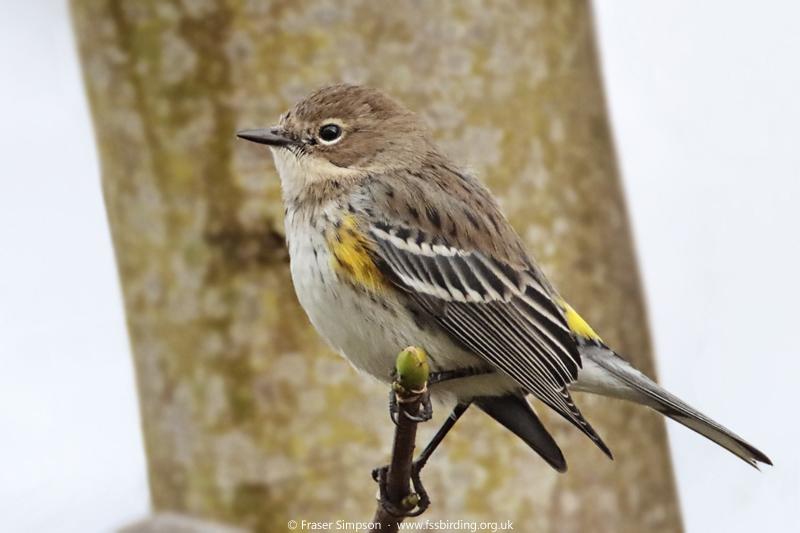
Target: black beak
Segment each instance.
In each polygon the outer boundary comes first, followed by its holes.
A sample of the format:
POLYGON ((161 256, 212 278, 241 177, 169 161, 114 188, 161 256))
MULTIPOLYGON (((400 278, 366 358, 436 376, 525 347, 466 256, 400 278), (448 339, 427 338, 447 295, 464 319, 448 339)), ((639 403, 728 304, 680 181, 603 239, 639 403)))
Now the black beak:
POLYGON ((243 130, 236 133, 237 137, 250 141, 271 146, 282 147, 298 144, 286 131, 280 128, 272 128, 270 129, 257 129, 243 130))

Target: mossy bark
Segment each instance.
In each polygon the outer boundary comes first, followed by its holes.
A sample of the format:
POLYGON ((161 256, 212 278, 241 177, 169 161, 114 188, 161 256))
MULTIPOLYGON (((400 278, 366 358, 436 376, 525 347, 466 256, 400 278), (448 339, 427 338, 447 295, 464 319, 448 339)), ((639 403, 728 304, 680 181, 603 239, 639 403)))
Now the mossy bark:
MULTIPOLYGON (((137 374, 153 504, 157 510, 174 510, 243 525, 259 531, 283 531, 289 519, 367 521, 375 506, 370 468, 386 462, 393 430, 386 411, 387 388, 358 375, 320 341, 295 300, 284 246, 279 181, 266 149, 234 138, 237 128, 272 126, 281 111, 315 86, 338 81, 367 83, 383 88, 429 119, 438 138, 458 160, 466 161, 500 198, 501 205, 562 293, 607 342, 653 376, 646 319, 595 54, 590 11, 585 1, 377 2, 368 0, 288 2, 199 0, 167 1, 72 0, 74 20, 101 158, 103 186, 121 280, 137 374)), ((642 408, 582 395, 576 401, 617 456, 612 463, 575 429, 540 408, 570 461, 570 473, 559 475, 479 411, 467 413, 424 472, 434 504, 425 517, 432 520, 511 521, 523 531, 673 532, 682 530, 662 420, 642 408)))

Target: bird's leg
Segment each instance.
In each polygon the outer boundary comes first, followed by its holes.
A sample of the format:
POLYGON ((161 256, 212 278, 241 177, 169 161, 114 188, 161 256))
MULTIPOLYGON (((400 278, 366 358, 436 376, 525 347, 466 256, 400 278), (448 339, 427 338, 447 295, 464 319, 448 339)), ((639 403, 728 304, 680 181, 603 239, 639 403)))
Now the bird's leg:
POLYGON ((384 511, 395 517, 419 516, 426 508, 419 509, 418 504, 420 500, 417 494, 409 491, 408 483, 412 475, 413 462, 412 461, 417 424, 429 420, 432 416, 432 408, 424 378, 428 375, 426 368, 420 388, 409 388, 408 382, 402 385, 401 378, 395 380, 390 395, 390 415, 393 421, 398 427, 395 433, 391 464, 374 469, 372 473, 373 479, 379 483, 379 502, 384 511))
MULTIPOLYGON (((472 368, 468 367, 458 369, 433 372, 429 373, 428 386, 448 381, 492 373, 494 371, 490 368, 472 368)), ((420 416, 413 416, 404 411, 404 415, 411 420, 417 422, 424 422, 432 419, 432 406, 430 400, 429 394, 426 392, 422 400, 422 410, 420 416)), ((394 424, 398 424, 398 418, 400 410, 396 392, 393 387, 390 391, 390 399, 389 403, 390 417, 394 424)))
POLYGON ((490 374, 494 372, 493 368, 481 367, 466 367, 458 369, 430 372, 428 380, 428 386, 438 383, 482 375, 490 374))
MULTIPOLYGON (((412 472, 411 479, 415 492, 420 498, 414 516, 421 514, 430 505, 430 500, 421 481, 421 470, 458 420, 470 406, 472 402, 458 403, 449 416, 425 448, 412 463, 412 472)), ((433 372, 429 375, 428 385, 484 374, 494 372, 490 369, 483 369, 465 368, 456 370, 433 372)))
POLYGON ((458 404, 453 410, 449 416, 422 452, 417 457, 414 461, 415 469, 418 471, 422 469, 430 458, 439 445, 458 420, 473 402, 470 402, 458 404))
POLYGON ((430 500, 422 483, 420 475, 422 469, 447 434, 471 404, 471 401, 466 403, 458 404, 425 448, 413 462, 412 467, 411 479, 414 490, 419 499, 415 509, 411 512, 405 512, 391 505, 386 497, 386 484, 389 465, 374 469, 372 473, 373 478, 379 485, 381 501, 385 506, 389 504, 392 508, 386 507, 393 515, 411 517, 418 516, 427 509, 430 504, 430 500))
POLYGON ((413 462, 411 479, 415 492, 419 498, 418 509, 420 514, 429 506, 430 500, 422 484, 420 474, 422 469, 430 458, 439 445, 458 420, 466 411, 472 402, 468 402, 457 405, 437 432, 425 448, 413 462))
MULTIPOLYGON (((413 511, 405 511, 391 504, 386 496, 389 465, 375 468, 372 473, 373 479, 379 484, 380 500, 385 509, 395 516, 402 516, 409 517, 418 516, 427 509, 430 504, 430 500, 422 483, 420 475, 422 469, 457 421, 473 402, 469 402, 458 404, 425 448, 413 462, 411 472, 411 479, 414 490, 418 498, 418 502, 413 511)), ((432 419, 432 408, 429 395, 427 390, 422 397, 421 412, 418 416, 411 415, 401 408, 395 389, 392 387, 390 394, 390 417, 396 426, 399 422, 398 418, 401 412, 407 418, 415 422, 423 422, 432 419)), ((494 370, 485 368, 464 368, 454 370, 431 372, 428 378, 428 385, 489 373, 494 370)))

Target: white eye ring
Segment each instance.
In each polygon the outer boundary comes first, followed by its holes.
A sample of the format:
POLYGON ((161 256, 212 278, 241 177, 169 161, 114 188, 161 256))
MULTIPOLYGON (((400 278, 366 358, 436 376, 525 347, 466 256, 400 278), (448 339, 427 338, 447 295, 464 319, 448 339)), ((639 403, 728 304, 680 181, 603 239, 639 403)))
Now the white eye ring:
POLYGON ((318 134, 318 138, 322 144, 330 145, 340 141, 343 135, 343 130, 338 124, 332 123, 327 123, 320 127, 318 134))

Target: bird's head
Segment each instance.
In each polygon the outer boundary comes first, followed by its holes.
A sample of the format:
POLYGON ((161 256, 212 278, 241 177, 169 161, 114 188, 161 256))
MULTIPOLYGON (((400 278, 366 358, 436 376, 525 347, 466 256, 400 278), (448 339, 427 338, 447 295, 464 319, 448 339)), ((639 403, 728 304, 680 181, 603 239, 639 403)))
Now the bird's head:
POLYGON ((400 169, 414 169, 436 149, 428 129, 422 120, 400 103, 374 88, 350 84, 340 84, 319 88, 301 100, 281 116, 277 126, 269 129, 244 130, 237 133, 240 138, 271 146, 276 165, 285 186, 296 187, 327 180, 343 180, 400 169))

